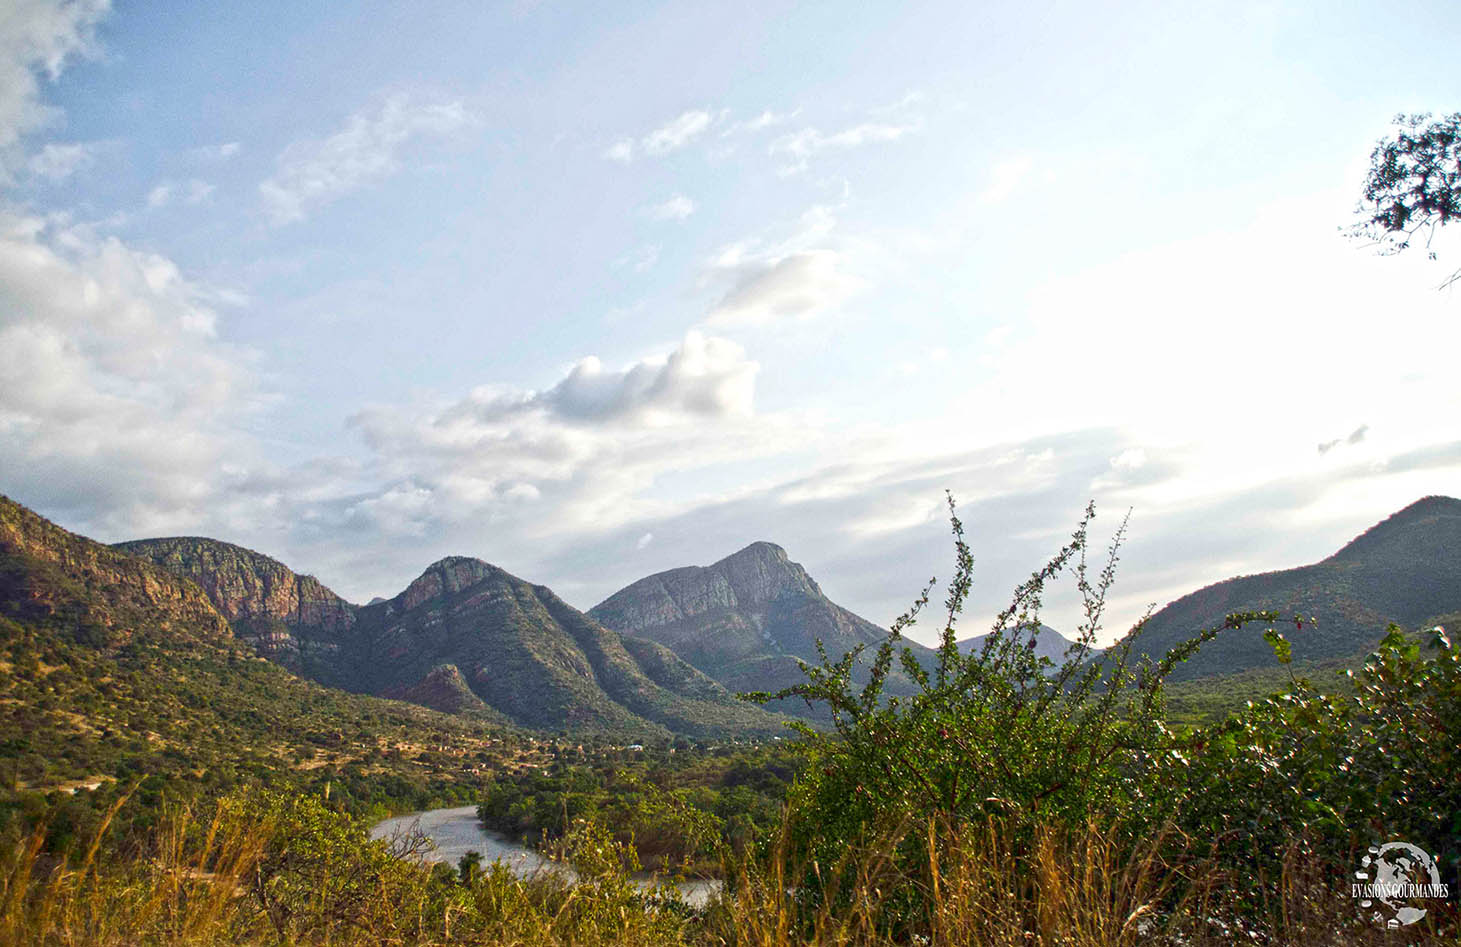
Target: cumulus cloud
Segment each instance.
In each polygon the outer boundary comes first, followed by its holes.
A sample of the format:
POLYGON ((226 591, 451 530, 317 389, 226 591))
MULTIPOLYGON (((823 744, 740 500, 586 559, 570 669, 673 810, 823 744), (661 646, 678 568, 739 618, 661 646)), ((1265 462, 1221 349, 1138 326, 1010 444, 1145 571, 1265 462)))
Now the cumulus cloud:
POLYGON ((714 121, 708 111, 696 109, 687 111, 668 122, 637 139, 625 138, 618 140, 604 152, 604 157, 618 162, 628 163, 640 155, 655 157, 683 148, 706 131, 714 121))
POLYGON ((483 386, 458 402, 416 412, 385 406, 360 411, 350 422, 372 451, 378 480, 391 486, 375 498, 391 496, 390 502, 360 500, 347 511, 349 517, 398 533, 409 533, 405 518, 413 509, 434 522, 462 524, 486 519, 515 524, 521 529, 592 528, 594 524, 625 519, 654 503, 642 491, 662 474, 752 455, 784 442, 753 411, 756 365, 737 344, 692 332, 673 351, 613 370, 592 356, 578 361, 556 384, 541 390, 511 390, 483 386), (420 498, 424 490, 433 502, 412 507, 404 497, 420 498))
POLYGON ((652 156, 659 155, 681 148, 704 132, 711 125, 711 117, 708 112, 701 110, 693 110, 683 113, 675 119, 652 131, 641 140, 641 146, 645 153, 652 156))
POLYGON ((351 117, 343 129, 326 138, 298 141, 288 146, 278 157, 276 173, 258 186, 270 219, 277 225, 303 220, 309 210, 332 202, 349 193, 389 177, 401 168, 399 153, 408 142, 418 137, 446 135, 459 129, 472 120, 462 102, 426 104, 415 103, 403 96, 392 96, 374 113, 361 112, 351 117))
POLYGON ((10 490, 77 508, 84 518, 146 525, 200 509, 227 477, 226 470, 245 458, 225 423, 246 409, 255 393, 245 354, 219 341, 212 293, 186 280, 170 260, 88 232, 9 214, 0 216, 0 352, 0 462, 10 490))
POLYGON ((0 14, 0 172, 8 176, 15 166, 19 142, 28 133, 46 125, 55 114, 40 102, 40 77, 54 81, 73 57, 90 54, 94 49, 94 27, 110 8, 108 0, 31 0, 20 4, 7 4, 0 14))
POLYGON ((716 267, 715 277, 730 284, 708 315, 707 322, 712 325, 763 324, 780 319, 810 317, 841 305, 862 283, 847 271, 841 254, 827 249, 810 249, 764 258, 738 260, 716 267))
POLYGON ((696 206, 693 200, 680 194, 676 194, 665 201, 651 206, 645 209, 645 213, 650 217, 656 220, 682 220, 687 218, 695 212, 696 206))

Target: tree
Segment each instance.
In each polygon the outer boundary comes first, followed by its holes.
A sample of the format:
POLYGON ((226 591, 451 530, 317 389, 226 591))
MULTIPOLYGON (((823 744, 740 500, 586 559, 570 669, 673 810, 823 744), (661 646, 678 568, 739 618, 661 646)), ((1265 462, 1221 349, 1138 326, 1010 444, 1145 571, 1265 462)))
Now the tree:
MULTIPOLYGON (((1436 229, 1461 219, 1461 111, 1432 122, 1430 113, 1395 117, 1396 132, 1392 137, 1383 139, 1375 146, 1357 212, 1361 218, 1351 230, 1352 236, 1367 239, 1387 255, 1407 249, 1418 234, 1423 236, 1431 259, 1437 256, 1430 248, 1436 229)), ((1446 278, 1443 288, 1461 278, 1461 269, 1446 278)))

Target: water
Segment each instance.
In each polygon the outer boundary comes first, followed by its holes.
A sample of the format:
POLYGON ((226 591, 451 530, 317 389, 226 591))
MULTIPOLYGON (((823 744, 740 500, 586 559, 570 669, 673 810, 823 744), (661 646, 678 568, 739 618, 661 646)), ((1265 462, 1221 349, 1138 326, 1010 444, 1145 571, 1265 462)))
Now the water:
MULTIPOLYGON (((560 873, 569 871, 563 866, 549 861, 534 851, 499 834, 485 830, 478 821, 474 805, 430 810, 387 819, 370 828, 371 838, 385 840, 406 835, 417 828, 437 846, 420 857, 426 862, 444 862, 454 867, 470 850, 480 853, 484 862, 496 861, 505 864, 517 877, 526 878, 539 873, 560 873)), ((713 880, 681 881, 675 885, 685 903, 697 907, 704 906, 720 888, 720 882, 713 880)), ((635 878, 640 887, 652 886, 657 879, 647 875, 635 878)))

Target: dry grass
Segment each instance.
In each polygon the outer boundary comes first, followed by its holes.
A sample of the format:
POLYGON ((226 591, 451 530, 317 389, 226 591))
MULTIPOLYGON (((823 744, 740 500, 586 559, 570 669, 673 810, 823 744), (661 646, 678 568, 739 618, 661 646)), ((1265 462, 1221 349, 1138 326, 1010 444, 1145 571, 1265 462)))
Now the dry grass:
POLYGON ((226 802, 200 820, 188 809, 175 810, 130 858, 103 857, 105 824, 79 860, 65 865, 43 855, 43 832, 14 840, 0 851, 0 945, 209 945, 216 944, 421 945, 472 944, 595 947, 893 947, 1116 947, 1163 942, 1201 947, 1238 942, 1290 945, 1456 944, 1455 902, 1397 937, 1360 918, 1337 880, 1290 850, 1263 925, 1232 919, 1241 883, 1206 866, 1183 840, 1163 833, 1123 848, 1104 827, 1015 829, 996 820, 957 826, 934 824, 885 830, 829 867, 795 865, 783 840, 761 858, 731 861, 725 895, 700 913, 670 902, 666 891, 646 894, 634 886, 606 832, 588 832, 566 856, 578 865, 580 884, 552 874, 524 881, 494 866, 466 885, 364 847, 292 837, 281 820, 226 802), (291 846, 324 852, 318 858, 293 861, 291 846), (821 879, 820 897, 807 897, 806 878, 821 879), (279 866, 297 863, 297 878, 286 880, 279 866))

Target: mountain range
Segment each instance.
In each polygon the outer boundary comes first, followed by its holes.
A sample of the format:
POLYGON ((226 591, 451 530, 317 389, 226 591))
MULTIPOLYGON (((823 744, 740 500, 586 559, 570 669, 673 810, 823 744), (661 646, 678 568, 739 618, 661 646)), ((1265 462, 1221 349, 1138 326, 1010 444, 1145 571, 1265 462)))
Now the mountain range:
MULTIPOLYGON (((775 690, 803 681, 802 664, 818 662, 818 641, 833 659, 854 648, 875 649, 887 632, 830 600, 810 574, 778 545, 758 541, 708 566, 672 569, 634 581, 584 614, 551 592, 475 558, 449 557, 433 564, 396 596, 357 606, 269 556, 201 536, 140 540, 107 547, 70 533, 10 500, 0 500, 0 616, 25 626, 49 628, 75 646, 105 651, 158 643, 165 648, 224 654, 243 646, 303 678, 334 689, 407 701, 488 724, 634 735, 768 735, 782 731, 785 718, 735 699, 734 691, 775 690)), ((1234 611, 1268 609, 1318 619, 1291 638, 1296 660, 1343 658, 1372 646, 1390 621, 1408 628, 1461 609, 1461 500, 1428 496, 1379 523, 1320 563, 1231 579, 1186 595, 1157 612, 1132 642, 1134 651, 1155 656, 1234 611)), ((1271 666, 1274 658, 1256 629, 1220 635, 1173 675, 1177 680, 1271 666)), ((1059 661, 1070 642, 1044 625, 1036 639, 1037 654, 1059 661)), ((912 693, 916 686, 896 667, 886 685, 890 695, 912 693)), ((816 712, 788 701, 773 709, 816 717, 816 712)), ((959 643, 965 653, 979 646, 981 635, 959 643)), ((918 657, 932 663, 931 650, 911 644, 918 657)), ((865 660, 853 680, 865 679, 865 660)))
POLYGON ((188 537, 125 542, 114 548, 197 582, 240 637, 254 645, 261 654, 323 684, 355 692, 408 700, 451 713, 473 713, 541 730, 593 730, 630 735, 677 733, 698 737, 780 732, 781 720, 743 702, 667 650, 651 642, 626 639, 582 615, 544 586, 534 585, 478 559, 451 556, 434 563, 394 598, 363 606, 348 603, 310 576, 298 575, 268 556, 216 540, 188 537))

